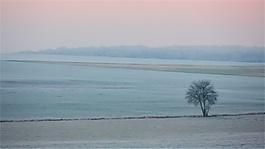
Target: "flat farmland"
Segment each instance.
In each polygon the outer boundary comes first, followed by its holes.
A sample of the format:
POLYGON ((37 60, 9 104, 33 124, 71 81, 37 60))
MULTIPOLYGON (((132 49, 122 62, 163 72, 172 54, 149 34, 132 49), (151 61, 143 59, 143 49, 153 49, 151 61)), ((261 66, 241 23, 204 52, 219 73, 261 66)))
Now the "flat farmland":
POLYGON ((20 62, 42 63, 51 64, 69 65, 84 66, 96 67, 111 68, 130 69, 143 70, 160 71, 175 72, 192 73, 209 74, 230 75, 240 76, 261 77, 265 77, 264 69, 264 65, 254 66, 222 66, 216 65, 218 66, 210 65, 184 65, 178 64, 180 65, 169 64, 171 65, 165 64, 141 64, 119 63, 108 63, 86 62, 74 62, 52 61, 43 61, 13 60, 9 60, 7 61, 20 62))

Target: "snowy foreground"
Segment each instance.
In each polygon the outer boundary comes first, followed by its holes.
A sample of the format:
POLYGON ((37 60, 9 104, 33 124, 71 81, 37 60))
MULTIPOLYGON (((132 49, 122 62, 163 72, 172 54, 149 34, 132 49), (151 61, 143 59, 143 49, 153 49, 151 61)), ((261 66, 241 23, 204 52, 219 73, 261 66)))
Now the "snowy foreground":
POLYGON ((190 118, 156 119, 126 120, 101 120, 95 121, 89 120, 67 121, 22 122, 9 122, 1 123, 1 148, 28 148, 32 147, 45 148, 95 148, 100 147, 115 148, 119 147, 126 148, 142 147, 140 148, 155 148, 202 147, 214 147, 221 148, 225 147, 254 148, 264 148, 264 115, 244 115, 242 116, 226 116, 202 118, 204 117, 190 118))

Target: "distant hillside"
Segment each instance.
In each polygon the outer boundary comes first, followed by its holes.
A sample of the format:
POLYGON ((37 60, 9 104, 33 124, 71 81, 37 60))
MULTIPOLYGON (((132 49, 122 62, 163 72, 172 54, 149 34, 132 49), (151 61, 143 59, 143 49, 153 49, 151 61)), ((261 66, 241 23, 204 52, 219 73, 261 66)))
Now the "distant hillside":
POLYGON ((138 46, 111 46, 109 47, 86 47, 70 48, 62 47, 55 49, 50 49, 40 50, 35 52, 31 51, 26 51, 21 53, 42 54, 65 55, 71 55, 94 56, 119 57, 134 58, 145 58, 166 59, 189 60, 198 60, 221 61, 227 61, 250 62, 264 62, 264 47, 255 47, 233 46, 176 46, 158 47, 152 48, 154 47, 138 46))

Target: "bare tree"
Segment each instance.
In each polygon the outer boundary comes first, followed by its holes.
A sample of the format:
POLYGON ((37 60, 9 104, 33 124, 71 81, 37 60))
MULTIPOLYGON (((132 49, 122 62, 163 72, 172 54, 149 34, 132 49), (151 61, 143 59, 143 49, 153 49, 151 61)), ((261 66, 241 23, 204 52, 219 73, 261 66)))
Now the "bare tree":
POLYGON ((204 117, 207 117, 210 109, 212 105, 216 103, 218 95, 216 91, 215 92, 214 87, 210 80, 198 80, 200 81, 195 81, 190 85, 188 90, 186 92, 186 99, 188 100, 188 104, 193 104, 196 106, 200 105, 202 113, 204 117))

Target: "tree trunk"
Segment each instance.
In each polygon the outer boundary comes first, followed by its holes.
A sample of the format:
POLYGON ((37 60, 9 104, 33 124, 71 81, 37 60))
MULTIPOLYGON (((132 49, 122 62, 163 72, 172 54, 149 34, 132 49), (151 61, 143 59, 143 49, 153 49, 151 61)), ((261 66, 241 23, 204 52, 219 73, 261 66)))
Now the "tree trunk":
POLYGON ((203 117, 208 117, 208 112, 205 105, 205 101, 201 102, 200 103, 201 108, 203 115, 203 117))
POLYGON ((201 112, 202 111, 204 118, 205 116, 205 108, 203 106, 202 102, 200 101, 201 112))
POLYGON ((206 109, 204 108, 202 112, 203 112, 203 116, 206 117, 208 117, 208 113, 206 109))

